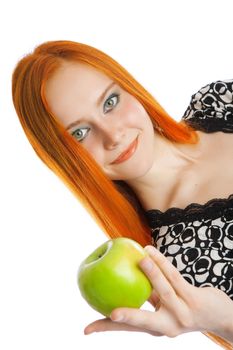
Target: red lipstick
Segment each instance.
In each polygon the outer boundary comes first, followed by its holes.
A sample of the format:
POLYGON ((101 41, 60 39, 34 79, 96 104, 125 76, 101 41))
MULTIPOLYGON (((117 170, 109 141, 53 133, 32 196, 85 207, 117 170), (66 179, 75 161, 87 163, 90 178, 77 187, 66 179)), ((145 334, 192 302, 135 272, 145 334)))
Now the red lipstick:
POLYGON ((120 154, 121 155, 110 164, 118 164, 127 160, 133 155, 137 147, 138 141, 138 137, 137 137, 124 152, 120 154))

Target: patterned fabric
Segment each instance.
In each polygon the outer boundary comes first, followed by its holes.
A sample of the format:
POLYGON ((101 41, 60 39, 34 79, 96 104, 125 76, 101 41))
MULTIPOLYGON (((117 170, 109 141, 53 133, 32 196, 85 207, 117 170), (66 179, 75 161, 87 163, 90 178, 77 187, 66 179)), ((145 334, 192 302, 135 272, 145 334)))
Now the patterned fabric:
MULTIPOLYGON (((196 203, 192 203, 183 209, 174 207, 169 209, 164 212, 156 209, 146 211, 145 214, 152 232, 152 244, 156 246, 172 263, 180 272, 187 281, 198 287, 212 286, 221 289, 233 300, 233 193, 227 198, 213 198, 203 205, 196 203)), ((185 122, 196 129, 209 133, 218 131, 222 131, 226 133, 233 133, 233 80, 217 81, 205 86, 192 96, 190 104, 187 109, 182 118, 185 122)), ((232 193, 233 191, 233 180, 232 182, 232 193)))
POLYGON ((190 104, 187 109, 182 119, 196 129, 209 133, 218 131, 222 131, 228 133, 233 133, 233 80, 228 80, 226 81, 217 81, 207 85, 200 89, 197 93, 192 96, 190 104))

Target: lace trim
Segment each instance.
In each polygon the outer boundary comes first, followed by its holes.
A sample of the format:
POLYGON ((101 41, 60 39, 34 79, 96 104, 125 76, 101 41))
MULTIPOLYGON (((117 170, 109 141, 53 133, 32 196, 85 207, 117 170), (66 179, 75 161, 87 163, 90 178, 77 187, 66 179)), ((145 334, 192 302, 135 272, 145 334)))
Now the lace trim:
POLYGON ((215 119, 213 124, 213 119, 209 118, 204 119, 198 118, 198 116, 196 112, 195 118, 185 119, 183 116, 183 121, 190 126, 196 130, 198 130, 202 131, 206 133, 212 133, 216 132, 221 131, 225 133, 232 133, 233 131, 233 123, 230 119, 230 121, 224 121, 215 119))
POLYGON ((224 214, 229 218, 233 219, 233 193, 229 197, 225 198, 215 198, 210 200, 204 204, 192 203, 185 207, 184 209, 176 207, 172 207, 163 212, 157 209, 152 209, 145 212, 145 214, 151 228, 156 226, 160 226, 177 223, 178 222, 188 222, 205 219, 215 219, 220 216, 224 214))

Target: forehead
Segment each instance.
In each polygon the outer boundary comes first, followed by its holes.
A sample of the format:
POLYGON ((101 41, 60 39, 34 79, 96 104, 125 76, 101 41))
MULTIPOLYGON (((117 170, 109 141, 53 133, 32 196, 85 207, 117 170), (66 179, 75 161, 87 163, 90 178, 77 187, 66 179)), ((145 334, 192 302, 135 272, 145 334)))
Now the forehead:
POLYGON ((112 80, 112 79, 95 68, 89 65, 82 63, 71 63, 67 62, 60 67, 47 82, 45 88, 45 96, 51 110, 56 116, 63 119, 64 114, 69 115, 73 107, 79 105, 80 108, 83 104, 87 106, 92 103, 94 103, 103 90, 112 80))
POLYGON ((46 83, 46 97, 48 98, 57 93, 58 94, 65 91, 70 88, 73 90, 74 89, 80 92, 85 91, 86 88, 95 88, 102 87, 102 85, 107 83, 112 80, 100 71, 93 67, 89 65, 81 63, 65 63, 60 67, 46 83))

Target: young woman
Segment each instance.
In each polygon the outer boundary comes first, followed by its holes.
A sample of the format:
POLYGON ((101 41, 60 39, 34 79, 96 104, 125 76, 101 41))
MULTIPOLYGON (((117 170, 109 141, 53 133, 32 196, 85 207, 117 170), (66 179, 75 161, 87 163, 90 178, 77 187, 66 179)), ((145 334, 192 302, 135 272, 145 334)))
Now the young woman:
POLYGON ((140 263, 141 268, 151 281, 154 289, 149 300, 157 312, 126 308, 121 308, 113 311, 110 318, 99 320, 86 327, 85 334, 96 331, 117 330, 142 331, 158 336, 163 335, 172 337, 185 332, 200 331, 227 349, 233 349, 233 186, 233 158, 233 81, 218 81, 207 85, 192 96, 191 102, 180 122, 173 120, 153 97, 119 64, 109 56, 97 49, 84 44, 67 41, 51 41, 40 45, 18 62, 13 73, 12 92, 15 109, 28 139, 38 156, 66 185, 83 204, 109 238, 125 236, 136 240, 148 250, 149 256, 140 263))

